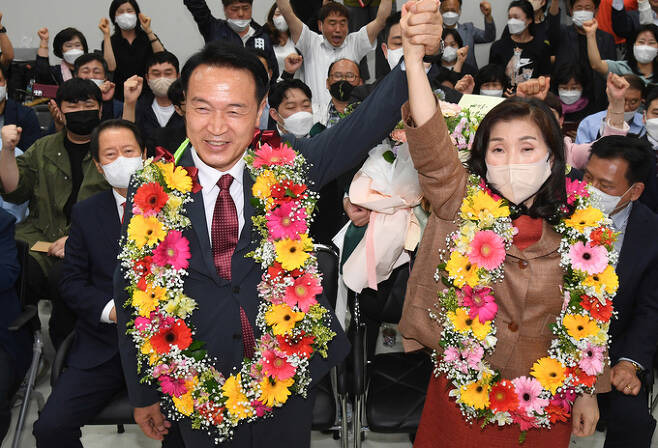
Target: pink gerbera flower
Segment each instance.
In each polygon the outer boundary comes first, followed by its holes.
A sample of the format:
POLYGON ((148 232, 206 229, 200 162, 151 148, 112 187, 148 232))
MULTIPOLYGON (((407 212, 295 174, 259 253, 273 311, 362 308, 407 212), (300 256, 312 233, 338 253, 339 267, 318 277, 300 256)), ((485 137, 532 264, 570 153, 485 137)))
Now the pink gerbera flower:
POLYGON ((505 258, 505 247, 503 239, 493 231, 489 230, 477 232, 471 243, 469 257, 470 262, 489 270, 499 267, 505 258))
POLYGON ((286 294, 284 298, 285 303, 292 307, 296 305, 306 314, 311 306, 317 303, 316 296, 323 291, 318 278, 310 274, 307 273, 296 279, 294 285, 286 287, 286 294))
POLYGON ((185 381, 182 379, 173 379, 167 375, 163 375, 158 378, 162 392, 170 396, 179 397, 186 393, 187 389, 185 385, 185 381))
POLYGON ((467 362, 468 367, 474 370, 478 368, 478 365, 482 358, 484 353, 484 349, 478 344, 472 344, 468 349, 463 351, 461 355, 462 355, 463 359, 467 362))
POLYGON ((567 177, 566 179, 566 183, 567 203, 571 205, 575 202, 578 196, 583 197, 589 197, 590 195, 586 187, 587 183, 577 180, 572 180, 567 177))
POLYGON ((469 318, 473 319, 477 316, 482 324, 493 319, 497 313, 498 308, 493 295, 491 294, 492 290, 489 287, 474 289, 467 285, 465 285, 461 292, 461 305, 468 307, 469 318))
POLYGON ((575 400, 576 396, 575 392, 572 390, 568 390, 559 393, 553 396, 553 397, 550 401, 550 405, 559 407, 563 409, 567 413, 571 412, 571 408, 572 404, 575 400))
POLYGON ((602 372, 603 368, 604 348, 600 346, 593 345, 588 343, 587 347, 581 353, 581 358, 578 365, 587 375, 597 375, 602 372))
POLYGON ((542 391, 542 387, 538 380, 524 376, 513 379, 512 382, 514 384, 519 401, 519 407, 526 412, 535 411, 540 412, 542 408, 548 404, 548 400, 540 398, 540 394, 542 391))
POLYGON ((177 270, 182 269, 186 269, 189 265, 188 261, 190 257, 189 241, 184 237, 180 231, 170 231, 162 242, 153 250, 153 263, 157 265, 165 267, 168 265, 177 270))
POLYGON ((525 413, 513 412, 511 414, 514 423, 517 423, 519 426, 521 431, 526 431, 538 427, 538 424, 535 417, 531 417, 525 413))
POLYGON ((265 405, 259 400, 252 400, 251 404, 255 410, 257 418, 258 417, 262 417, 268 412, 272 411, 272 408, 265 405))
POLYGON ((306 233, 308 229, 306 222, 306 211, 302 208, 298 208, 295 212, 293 208, 297 203, 288 202, 281 205, 267 214, 267 226, 272 239, 282 239, 287 238, 297 240, 299 234, 306 233))
POLYGON ((573 268, 586 272, 591 275, 602 273, 608 265, 608 258, 606 249, 602 246, 592 246, 588 243, 586 246, 582 242, 578 242, 569 249, 569 255, 573 268))
POLYGON ((135 322, 134 324, 136 329, 140 332, 145 332, 149 329, 151 325, 151 321, 150 319, 145 317, 140 316, 136 318, 135 317, 135 322))
POLYGON ((265 144, 255 151, 255 156, 253 164, 254 168, 259 168, 264 165, 288 165, 292 164, 295 157, 295 152, 287 145, 283 144, 278 148, 274 149, 269 144, 265 144))
POLYGON ((266 350, 263 355, 263 371, 268 375, 279 380, 284 380, 294 377, 296 368, 288 362, 286 356, 273 350, 266 350))

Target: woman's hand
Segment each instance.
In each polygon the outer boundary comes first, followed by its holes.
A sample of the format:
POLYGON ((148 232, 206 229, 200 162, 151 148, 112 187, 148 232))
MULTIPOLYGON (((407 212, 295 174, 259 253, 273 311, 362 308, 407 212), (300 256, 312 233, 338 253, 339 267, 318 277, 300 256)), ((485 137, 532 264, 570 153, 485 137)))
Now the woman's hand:
POLYGON ((599 419, 599 410, 596 395, 583 394, 577 397, 572 409, 572 432, 575 436, 582 437, 586 437, 592 435, 596 429, 596 425, 599 419))
POLYGON ((49 40, 49 32, 48 28, 44 27, 37 31, 37 34, 41 42, 46 44, 46 48, 49 40))
POLYGON ((138 17, 141 26, 143 31, 147 34, 151 34, 151 18, 142 13, 140 13, 138 17))
POLYGON ((103 17, 100 21, 98 26, 101 31, 105 37, 109 37, 111 32, 109 19, 105 17, 103 17))
POLYGON ((539 99, 543 101, 546 97, 550 86, 550 77, 539 76, 541 77, 535 78, 525 81, 521 83, 517 86, 516 95, 520 97, 534 97, 539 99))

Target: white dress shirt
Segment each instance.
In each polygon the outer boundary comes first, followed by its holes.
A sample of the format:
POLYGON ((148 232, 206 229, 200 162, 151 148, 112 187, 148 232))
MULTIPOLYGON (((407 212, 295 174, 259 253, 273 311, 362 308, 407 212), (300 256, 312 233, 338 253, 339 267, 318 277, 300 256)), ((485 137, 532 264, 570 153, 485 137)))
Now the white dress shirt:
MULTIPOLYGON (((122 221, 124 212, 124 208, 123 204, 126 202, 126 198, 122 196, 113 188, 112 191, 115 201, 119 219, 120 223, 122 221)), ((114 306, 114 300, 110 299, 105 306, 102 311, 100 319, 102 323, 112 324, 116 323, 109 319, 109 316, 111 311, 114 306)))
POLYGON ((230 186, 229 192, 235 204, 238 220, 239 228, 238 238, 245 224, 244 211, 244 202, 243 175, 246 163, 242 157, 228 172, 223 172, 211 167, 204 163, 196 152, 194 148, 191 148, 191 152, 194 163, 198 171, 198 181, 202 188, 202 194, 209 239, 212 245, 212 223, 215 206, 220 189, 217 183, 222 176, 229 173, 234 179, 230 186))

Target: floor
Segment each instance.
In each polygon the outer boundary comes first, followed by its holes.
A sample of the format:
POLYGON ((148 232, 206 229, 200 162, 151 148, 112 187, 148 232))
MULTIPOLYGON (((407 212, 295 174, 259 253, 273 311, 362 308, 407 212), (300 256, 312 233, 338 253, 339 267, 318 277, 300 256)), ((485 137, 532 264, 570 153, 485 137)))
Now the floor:
MULTIPOLYGON (((161 446, 158 442, 151 440, 144 436, 136 425, 126 425, 124 434, 118 434, 115 426, 91 426, 82 428, 82 444, 87 448, 102 448, 114 446, 144 448, 155 448, 161 446)), ((389 434, 379 434, 367 432, 365 441, 362 446, 366 448, 407 448, 412 446, 407 435, 389 434)), ((30 407, 26 424, 22 434, 20 448, 30 448, 35 446, 35 440, 31 433, 32 426, 37 417, 37 403, 33 400, 30 407)), ((605 437, 604 433, 596 432, 592 437, 578 439, 572 438, 570 448, 602 448, 605 437)), ((311 448, 340 448, 340 441, 333 440, 333 436, 313 431, 311 448)), ((9 434, 0 446, 0 448, 11 448, 12 440, 19 409, 15 407, 12 414, 12 426, 9 434)), ((47 374, 42 374, 36 389, 46 399, 50 392, 50 387, 47 374)), ((389 347, 384 346, 380 336, 377 346, 377 352, 401 351, 401 344, 398 337, 393 345, 389 347)), ((44 354, 46 359, 51 361, 54 357, 54 351, 48 337, 47 329, 44 330, 45 338, 44 354)), ((39 312, 45 329, 50 313, 48 302, 41 302, 39 312)), ((658 448, 658 436, 655 436, 651 448, 658 448)), ((658 412, 654 412, 654 416, 658 418, 658 412)), ((350 433, 350 444, 353 441, 350 433)))

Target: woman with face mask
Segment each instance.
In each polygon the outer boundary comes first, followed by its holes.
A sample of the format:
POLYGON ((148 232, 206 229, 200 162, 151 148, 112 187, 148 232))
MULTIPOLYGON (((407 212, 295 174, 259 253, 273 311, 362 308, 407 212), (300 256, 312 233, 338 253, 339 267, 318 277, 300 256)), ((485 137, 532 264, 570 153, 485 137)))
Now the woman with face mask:
POLYGON ((513 86, 517 83, 531 78, 549 74, 551 66, 550 59, 550 49, 547 44, 536 36, 533 5, 526 0, 515 0, 510 3, 508 10, 508 21, 501 38, 492 44, 489 57, 490 63, 504 66, 510 82, 513 86), (513 58, 516 49, 522 50, 518 62, 513 58))
POLYGON ((146 62, 152 54, 164 51, 164 47, 158 36, 151 30, 151 18, 141 13, 139 6, 135 0, 113 0, 109 8, 109 20, 103 17, 98 25, 104 36, 102 46, 103 54, 110 70, 114 72, 115 94, 118 100, 123 100, 123 82, 134 75, 144 77, 146 70, 146 62), (110 23, 114 24, 115 32, 111 36, 110 23))
POLYGON ((586 79, 582 68, 579 64, 571 63, 566 63, 556 67, 551 77, 551 87, 553 92, 559 97, 562 107, 564 121, 563 128, 563 132, 568 136, 575 140, 578 123, 584 118, 593 113, 598 112, 595 104, 592 99, 592 93, 591 88, 587 87, 586 79))
MULTIPOLYGON (((526 413, 510 415, 510 421, 495 421, 481 429, 481 419, 467 421, 455 400, 487 416, 496 405, 514 410, 516 399, 524 409, 524 403, 539 395, 523 386, 536 381, 530 372, 534 362, 547 355, 553 336, 550 325, 561 312, 564 301, 562 268, 558 251, 563 237, 552 227, 574 210, 568 207, 565 176, 565 155, 562 136, 554 115, 544 103, 535 99, 511 98, 492 109, 478 126, 466 168, 460 161, 453 145, 439 105, 434 98, 422 64, 422 48, 404 39, 405 59, 410 101, 402 110, 408 144, 425 198, 429 200, 432 209, 409 280, 402 318, 399 324, 406 350, 438 349, 439 360, 449 358, 479 365, 485 352, 471 353, 472 345, 459 350, 444 338, 442 323, 451 317, 444 311, 436 310, 437 321, 431 318, 428 310, 434 310, 437 294, 446 287, 435 278, 437 266, 459 253, 445 243, 458 228, 455 221, 469 212, 464 197, 471 196, 476 215, 488 208, 473 196, 475 189, 493 201, 497 201, 487 190, 513 204, 510 218, 515 229, 511 244, 498 249, 504 275, 485 293, 493 296, 486 300, 474 290, 464 289, 455 296, 454 331, 464 328, 472 337, 485 339, 486 334, 474 329, 481 324, 478 313, 458 318, 458 311, 472 300, 478 303, 495 298, 496 308, 492 317, 482 317, 485 322, 494 319, 497 330, 495 348, 485 361, 504 378, 516 383, 504 385, 509 391, 488 389, 497 384, 497 376, 489 383, 480 367, 463 367, 471 379, 471 369, 479 370, 484 379, 458 390, 444 372, 431 377, 423 412, 414 444, 416 448, 434 447, 438 439, 444 448, 466 448, 481 447, 506 448, 518 445, 526 413), (480 180, 469 183, 469 175, 477 175, 480 180), (452 352, 440 350, 439 345, 453 348, 452 352)), ((524 443, 534 448, 568 448, 572 431, 578 436, 592 435, 599 417, 596 396, 584 394, 574 397, 573 407, 567 403, 571 416, 551 424, 551 429, 535 428, 523 432, 524 443)), ((447 273, 448 266, 441 266, 440 276, 467 279, 477 262, 476 236, 468 236, 468 224, 460 224, 464 237, 454 239, 456 246, 465 238, 472 249, 462 265, 456 256, 452 266, 462 266, 456 275, 447 273)), ((449 371, 461 378, 453 366, 449 371)), ((599 387, 609 390, 609 382, 599 387)), ((403 37, 407 24, 403 18, 403 37)))
POLYGON ((37 31, 40 41, 40 45, 37 51, 37 55, 35 67, 36 73, 36 81, 39 83, 60 85, 73 77, 73 72, 74 64, 77 58, 82 55, 88 53, 88 45, 85 37, 81 32, 74 28, 67 28, 59 32, 55 37, 53 43, 53 54, 57 57, 61 59, 61 63, 53 66, 49 66, 49 38, 50 36, 48 28, 42 28, 37 31))
POLYGON ((589 62, 594 70, 604 75, 610 72, 620 75, 631 74, 637 75, 647 84, 655 82, 654 74, 658 72, 658 34, 658 27, 654 24, 641 25, 633 38, 627 40, 626 60, 620 60, 602 59, 596 41, 596 31, 599 25, 595 19, 584 25, 587 36, 587 46, 589 62))
POLYGON ((442 38, 444 42, 444 49, 441 58, 441 66, 455 72, 463 75, 468 74, 475 75, 477 69, 467 62, 467 57, 469 49, 468 46, 464 46, 462 38, 455 29, 444 29, 442 38))
POLYGON ((267 21, 264 27, 268 33, 273 46, 277 61, 280 75, 284 73, 286 57, 297 52, 290 36, 287 23, 275 2, 270 9, 267 16, 267 21))
POLYGON ((473 94, 496 97, 502 97, 504 93, 508 88, 509 82, 503 66, 495 64, 488 64, 480 69, 474 78, 475 84, 473 94))

